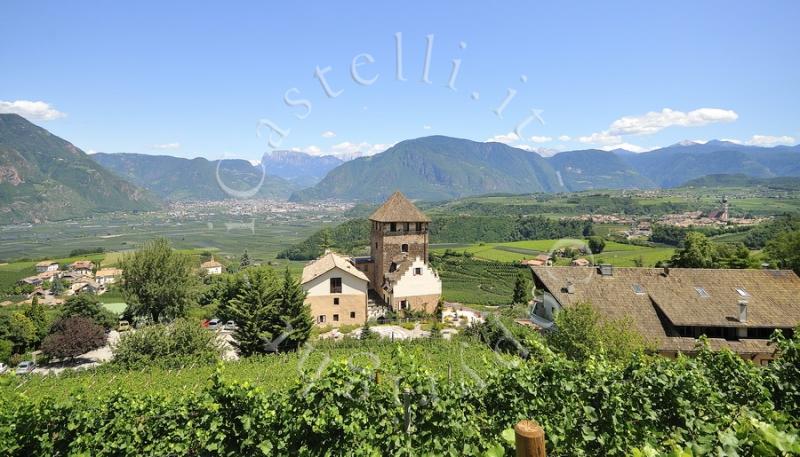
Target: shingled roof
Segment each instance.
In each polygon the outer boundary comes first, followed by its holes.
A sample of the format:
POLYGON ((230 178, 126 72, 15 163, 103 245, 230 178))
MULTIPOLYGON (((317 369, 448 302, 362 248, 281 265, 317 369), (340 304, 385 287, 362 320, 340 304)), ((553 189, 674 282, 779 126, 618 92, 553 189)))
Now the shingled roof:
POLYGON ((430 222, 430 219, 423 213, 409 200, 399 191, 391 195, 387 201, 372 214, 368 219, 378 222, 430 222))
POLYGON ((328 252, 322 257, 311 262, 304 267, 302 275, 301 284, 305 284, 332 269, 337 268, 365 281, 369 281, 364 273, 356 268, 348 259, 332 252, 328 252))
MULTIPOLYGON (((532 270, 538 281, 566 308, 581 302, 588 302, 603 315, 612 319, 629 318, 641 334, 657 342, 661 349, 673 348, 686 351, 694 339, 669 336, 666 326, 764 328, 792 328, 800 324, 800 279, 793 271, 770 270, 672 269, 668 271, 652 268, 613 268, 612 275, 604 276, 595 267, 555 267, 531 266, 532 270), (747 300, 747 322, 738 321, 738 303, 747 300), (567 291, 568 283, 572 286, 572 294, 567 291)), ((743 339, 738 342, 729 341, 724 344, 739 352, 747 352, 766 348, 764 342, 743 339)))

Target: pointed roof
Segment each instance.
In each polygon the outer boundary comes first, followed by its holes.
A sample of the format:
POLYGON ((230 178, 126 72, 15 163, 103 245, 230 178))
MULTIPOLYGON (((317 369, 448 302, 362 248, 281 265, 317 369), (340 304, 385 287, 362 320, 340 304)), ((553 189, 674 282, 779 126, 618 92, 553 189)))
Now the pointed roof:
POLYGON ((309 263, 304 267, 301 280, 301 284, 305 284, 325 273, 335 268, 337 268, 355 277, 368 282, 369 281, 366 275, 355 267, 348 259, 333 252, 327 252, 325 255, 309 263))
POLYGON ((368 219, 378 222, 430 222, 430 219, 423 213, 409 200, 399 191, 391 195, 387 201, 372 214, 368 219))

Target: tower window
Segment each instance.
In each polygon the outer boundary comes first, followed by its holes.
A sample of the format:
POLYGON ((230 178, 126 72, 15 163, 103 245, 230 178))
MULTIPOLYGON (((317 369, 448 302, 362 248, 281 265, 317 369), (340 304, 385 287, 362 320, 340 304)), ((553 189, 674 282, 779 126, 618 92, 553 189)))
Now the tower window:
POLYGON ((418 232, 422 231, 422 223, 418 222, 416 224, 416 231, 418 232))
POLYGON ((337 297, 333 299, 333 303, 334 305, 338 305, 340 304, 339 299, 338 297, 337 297))
POLYGON ((405 253, 409 252, 409 245, 407 244, 402 244, 401 247, 401 252, 405 253))
POLYGON ((333 320, 334 322, 338 322, 339 320, 339 314, 333 314, 333 320))
POLYGON ((355 319, 356 317, 356 312, 350 312, 350 317, 351 319, 355 319))
POLYGON ((409 230, 410 232, 410 224, 406 222, 405 224, 404 222, 404 231, 408 232, 409 230))
POLYGON ((335 278, 330 278, 330 293, 342 293, 342 280, 339 276, 335 278))
POLYGON ((395 232, 397 228, 396 225, 397 224, 393 222, 391 223, 390 224, 390 232, 395 232))
POLYGON ((414 268, 414 275, 417 276, 422 275, 422 268, 418 267, 419 268, 414 268))

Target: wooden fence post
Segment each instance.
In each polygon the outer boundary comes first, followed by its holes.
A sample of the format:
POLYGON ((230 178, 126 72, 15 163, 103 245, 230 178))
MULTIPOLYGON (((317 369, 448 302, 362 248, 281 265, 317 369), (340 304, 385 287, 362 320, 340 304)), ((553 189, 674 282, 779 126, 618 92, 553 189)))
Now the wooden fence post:
POLYGON ((544 431, 536 421, 522 420, 515 425, 514 429, 515 433, 516 457, 546 457, 545 442, 545 436, 544 431))

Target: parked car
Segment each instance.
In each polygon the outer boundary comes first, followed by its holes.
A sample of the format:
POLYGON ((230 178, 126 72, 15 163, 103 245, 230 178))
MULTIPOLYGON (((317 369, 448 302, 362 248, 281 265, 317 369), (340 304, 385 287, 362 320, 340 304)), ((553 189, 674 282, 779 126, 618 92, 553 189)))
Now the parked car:
POLYGON ((221 320, 216 318, 209 321, 207 329, 211 330, 221 330, 223 326, 223 324, 221 320))
POLYGON ((16 369, 16 373, 17 375, 21 375, 28 374, 32 372, 36 366, 35 362, 31 361, 23 361, 18 365, 16 369))
POLYGON ((234 331, 238 328, 235 322, 231 320, 230 320, 226 322, 223 328, 226 331, 234 331))
POLYGON ((0 376, 8 371, 8 366, 4 363, 0 362, 0 376))
POLYGON ((128 331, 131 330, 131 326, 129 322, 126 320, 120 320, 118 326, 117 330, 120 332, 128 331))

